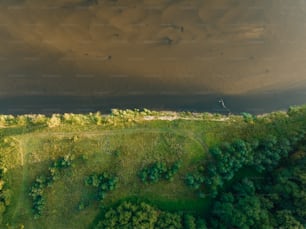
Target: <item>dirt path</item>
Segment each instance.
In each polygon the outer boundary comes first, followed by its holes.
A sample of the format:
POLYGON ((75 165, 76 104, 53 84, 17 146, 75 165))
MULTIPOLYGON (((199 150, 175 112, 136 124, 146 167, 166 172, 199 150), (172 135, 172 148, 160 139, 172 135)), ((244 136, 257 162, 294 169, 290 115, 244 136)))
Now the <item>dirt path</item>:
MULTIPOLYGON (((24 199, 28 190, 26 190, 27 177, 28 171, 28 164, 26 163, 27 151, 25 151, 27 143, 22 139, 22 140, 18 138, 14 138, 18 143, 19 154, 20 156, 20 163, 22 170, 22 181, 20 185, 19 195, 16 207, 11 219, 14 221, 13 219, 15 219, 17 215, 21 215, 24 214, 25 205, 24 207, 22 204, 25 203, 24 199)), ((32 224, 30 227, 30 228, 34 228, 32 224)))

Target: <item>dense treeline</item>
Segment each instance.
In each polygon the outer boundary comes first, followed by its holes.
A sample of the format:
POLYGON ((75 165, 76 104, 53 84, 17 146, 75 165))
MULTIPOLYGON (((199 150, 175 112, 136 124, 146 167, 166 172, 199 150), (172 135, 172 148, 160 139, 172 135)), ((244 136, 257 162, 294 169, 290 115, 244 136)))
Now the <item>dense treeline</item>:
POLYGON ((286 163, 273 170, 266 173, 259 177, 255 177, 245 178, 233 184, 227 192, 222 192, 216 199, 213 205, 213 209, 209 223, 212 228, 301 228, 305 228, 306 222, 306 168, 306 154, 304 150, 303 152, 297 152, 290 157, 286 163))
POLYGON ((254 140, 253 142, 249 143, 242 140, 236 140, 231 143, 224 143, 218 147, 214 147, 209 151, 213 158, 211 162, 207 165, 207 169, 205 172, 206 177, 205 180, 206 187, 209 187, 212 196, 215 197, 218 193, 218 189, 222 188, 225 182, 232 180, 236 173, 241 169, 247 167, 252 168, 258 172, 261 173, 265 171, 270 171, 277 166, 280 160, 287 157, 292 147, 289 140, 285 138, 278 139, 274 136, 269 135, 260 140, 254 140))
POLYGON ((236 173, 242 169, 247 167, 259 173, 273 170, 279 163, 283 159, 288 157, 289 152, 293 150, 294 145, 303 138, 305 134, 305 130, 295 131, 295 135, 288 137, 277 137, 272 135, 268 135, 259 140, 255 139, 250 142, 247 142, 241 139, 235 140, 231 143, 225 142, 218 146, 214 146, 209 150, 211 157, 210 161, 204 165, 199 166, 198 170, 186 176, 186 184, 196 189, 200 189, 200 187, 205 185, 206 192, 213 196, 211 197, 216 197, 220 188, 221 190, 225 183, 233 179, 236 173))
POLYGON ((281 122, 268 124, 271 128, 272 133, 274 129, 275 136, 268 133, 263 133, 261 139, 235 140, 230 143, 225 142, 211 148, 209 152, 211 157, 209 161, 203 165, 199 166, 198 170, 193 173, 187 175, 186 180, 187 184, 197 190, 201 190, 209 197, 213 198, 212 205, 212 211, 205 215, 208 227, 213 228, 305 228, 306 224, 306 212, 305 208, 306 200, 306 153, 305 123, 300 121, 306 116, 301 114, 298 110, 290 110, 289 114, 295 118, 290 121, 299 123, 294 130, 287 128, 286 120, 281 120, 281 122))
POLYGON ((168 228, 179 229, 183 228, 190 229, 206 229, 206 225, 204 220, 193 216, 189 214, 173 213, 162 211, 144 202, 136 203, 126 201, 114 208, 109 209, 104 212, 102 217, 95 227, 95 229, 103 229, 107 228, 112 229, 130 228, 163 229, 168 228))

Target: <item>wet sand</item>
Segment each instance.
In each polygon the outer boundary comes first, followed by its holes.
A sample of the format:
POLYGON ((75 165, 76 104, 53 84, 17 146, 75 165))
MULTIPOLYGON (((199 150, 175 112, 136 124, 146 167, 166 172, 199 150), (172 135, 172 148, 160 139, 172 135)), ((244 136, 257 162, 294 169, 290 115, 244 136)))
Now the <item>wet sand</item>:
POLYGON ((201 1, 121 0, 94 1, 86 0, 49 0, 45 1, 31 0, 0 1, 0 104, 2 113, 21 113, 69 111, 107 109, 113 107, 127 108, 142 107, 161 109, 215 111, 220 109, 217 101, 220 96, 225 97, 234 112, 247 111, 259 113, 285 108, 289 105, 300 104, 306 102, 306 67, 306 1, 268 1, 238 0, 201 1))

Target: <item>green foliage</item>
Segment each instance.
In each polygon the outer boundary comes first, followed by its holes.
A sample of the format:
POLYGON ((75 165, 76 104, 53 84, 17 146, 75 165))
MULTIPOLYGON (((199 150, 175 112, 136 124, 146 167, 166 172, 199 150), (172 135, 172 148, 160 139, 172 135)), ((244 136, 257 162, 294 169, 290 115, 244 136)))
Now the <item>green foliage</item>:
POLYGON ((61 157, 55 161, 52 162, 50 167, 49 168, 49 174, 46 176, 43 175, 37 176, 31 187, 29 191, 29 196, 31 197, 32 203, 32 210, 34 217, 34 219, 38 219, 42 214, 43 210, 45 206, 44 192, 47 187, 51 187, 54 181, 58 180, 60 177, 60 172, 64 169, 66 169, 70 167, 72 163, 72 158, 68 155, 64 157, 61 157))
POLYGON ((61 157, 56 161, 53 163, 52 167, 57 168, 60 170, 64 168, 66 168, 70 167, 72 163, 72 159, 70 155, 68 155, 64 157, 61 157))
POLYGON ((59 158, 51 163, 51 165, 48 170, 49 170, 49 176, 47 177, 48 185, 48 186, 51 185, 52 182, 58 180, 60 177, 61 173, 63 170, 68 168, 72 166, 72 164, 74 157, 68 154, 68 155, 59 158))
POLYGON ((272 194, 269 198, 270 201, 274 203, 275 210, 278 210, 278 216, 275 222, 278 222, 278 226, 281 227, 288 228, 289 222, 297 221, 296 225, 300 224, 305 225, 306 223, 306 212, 305 208, 306 204, 306 192, 305 194, 306 186, 306 152, 297 152, 291 156, 289 161, 287 161, 288 166, 276 170, 268 176, 266 178, 262 183, 261 189, 259 191, 263 193, 267 193, 268 192, 272 194), (280 221, 281 216, 286 216, 283 221, 280 221), (283 222, 283 224, 279 223, 283 222))
POLYGON ((0 122, 1 126, 9 126, 16 125, 17 123, 17 118, 16 120, 15 116, 11 115, 1 115, 0 118, 0 122))
POLYGON ((115 157, 119 157, 121 154, 122 153, 120 149, 117 149, 112 152, 112 153, 115 157))
POLYGON ((47 185, 47 181, 46 177, 42 176, 38 176, 32 185, 29 192, 29 196, 31 197, 33 205, 32 206, 32 211, 35 219, 39 218, 42 214, 45 204, 45 201, 43 197, 44 191, 47 185))
POLYGON ((195 217, 189 214, 185 214, 184 217, 184 228, 189 229, 196 229, 196 221, 195 217))
MULTIPOLYGON (((246 167, 252 167, 259 172, 270 171, 276 167, 279 164, 280 160, 286 158, 292 149, 292 145, 288 139, 282 136, 278 140, 275 136, 269 135, 260 140, 256 140, 256 139, 249 143, 240 139, 235 140, 231 143, 224 142, 219 146, 212 147, 209 151, 212 158, 206 165, 206 170, 199 170, 187 175, 185 180, 187 185, 197 190, 205 183, 214 198, 217 194, 219 189, 221 189, 225 183, 232 180, 237 172, 246 167)), ((304 136, 301 134, 298 139, 300 139, 304 136)))
POLYGON ((161 211, 155 208, 150 205, 143 202, 139 203, 134 203, 126 201, 115 208, 112 208, 105 211, 100 221, 99 221, 94 229, 107 228, 119 229, 124 228, 133 228, 160 229, 169 228, 178 229, 183 228, 182 218, 180 214, 161 211))
POLYGON ((11 201, 10 202, 11 196, 11 190, 9 189, 8 188, 5 181, 5 169, 1 168, 0 169, 0 224, 2 221, 2 215, 5 211, 7 206, 9 206, 11 201))
POLYGON ((158 211, 154 208, 146 203, 134 204, 130 202, 124 202, 114 209, 109 209, 111 210, 106 211, 102 218, 96 226, 95 229, 106 228, 120 229, 123 228, 144 228, 153 229, 158 217, 158 211))
POLYGON ((294 216, 292 212, 293 211, 287 210, 281 210, 276 212, 276 216, 275 218, 277 223, 277 227, 280 228, 289 228, 302 229, 306 228, 302 225, 302 223, 297 220, 294 216))
POLYGON ((78 204, 77 208, 79 211, 83 211, 88 205, 89 204, 85 201, 80 201, 78 204))
POLYGON ((274 136, 270 135, 260 141, 258 145, 253 149, 256 156, 253 161, 252 164, 256 169, 257 171, 261 172, 265 170, 270 170, 274 168, 278 165, 279 161, 283 158, 287 157, 289 152, 291 149, 290 143, 287 139, 283 138, 279 139, 279 140, 274 136))
POLYGON ((213 208, 213 215, 214 219, 212 225, 222 228, 256 228, 260 227, 262 228, 269 225, 268 210, 264 209, 262 205, 259 197, 255 195, 255 189, 254 185, 252 181, 245 179, 242 183, 238 183, 233 192, 221 194, 220 200, 216 201, 213 208))
POLYGON ((51 118, 47 121, 47 125, 49 128, 53 128, 57 127, 61 125, 61 116, 58 114, 53 114, 51 118))
POLYGON ((195 172, 194 174, 187 174, 186 178, 185 179, 186 184, 196 190, 199 189, 204 182, 205 181, 205 177, 204 174, 203 174, 199 172, 195 172))
POLYGON ((208 228, 204 219, 198 219, 196 223, 196 228, 199 229, 207 229, 208 228))
POLYGON ((306 111, 306 107, 305 105, 303 106, 293 106, 289 107, 288 111, 287 112, 288 115, 292 117, 294 116, 303 115, 301 116, 305 115, 306 111))
POLYGON ((132 110, 113 110, 111 115, 103 116, 99 113, 83 115, 75 114, 54 115, 50 117, 40 116, 0 116, 0 164, 9 176, 0 178, 0 215, 4 213, 5 220, 1 226, 16 228, 23 223, 25 227, 44 228, 66 213, 65 222, 59 222, 55 227, 75 228, 88 226, 89 217, 93 218, 98 206, 102 209, 102 218, 96 226, 102 228, 261 228, 303 228, 306 224, 305 200, 306 180, 305 144, 306 113, 305 108, 291 108, 287 113, 279 112, 255 117, 246 113, 241 116, 224 116, 207 114, 159 112, 132 110), (163 180, 171 180, 180 168, 179 163, 170 164, 160 161, 141 168, 137 166, 145 159, 150 162, 153 158, 162 158, 166 161, 171 161, 178 156, 184 159, 180 173, 187 174, 184 181, 198 196, 187 192, 191 189, 181 187, 182 182, 172 183, 166 182, 150 186, 139 185, 138 178, 147 183, 153 183, 163 180), (28 212, 22 208, 28 204, 20 197, 25 183, 46 166, 45 162, 50 157, 60 157, 50 165, 47 173, 36 177, 31 185, 29 192, 31 198, 34 218, 44 215, 42 220, 29 222, 28 212), (108 207, 130 194, 140 196, 153 202, 155 206, 174 211, 170 213, 145 204, 132 203, 108 209, 108 207), (151 134, 152 129, 156 132, 173 132, 181 137, 175 139, 175 145, 165 139, 165 144, 159 144, 159 137, 166 134, 151 134), (57 141, 41 140, 49 137, 43 129, 32 128, 34 125, 56 127, 55 130, 47 129, 52 135, 62 132, 57 141), (106 195, 117 187, 118 180, 110 174, 116 171, 123 184, 105 200, 106 195), (114 161, 116 163, 106 173, 92 174, 100 168, 105 168, 114 161), (71 206, 65 199, 61 210, 61 196, 65 196, 71 189, 71 206), (73 161, 73 157, 60 155, 62 152, 73 152, 80 160, 73 161), (166 152, 177 152, 176 147, 191 154, 170 155, 166 152), (50 214, 44 214, 45 199, 48 195, 48 203, 54 203, 48 207, 50 214), (81 189, 85 173, 91 175, 85 178, 88 189, 81 189), (170 122, 159 119, 160 115, 177 119, 170 122), (49 188, 60 178, 65 178, 59 183, 54 185, 55 191, 49 192, 49 188), (100 203, 86 208, 94 200, 103 200, 103 207, 100 203), (129 124, 135 128, 117 128, 129 124), (155 149, 158 155, 148 155, 155 149), (64 176, 67 169, 72 175, 64 176), (135 169, 138 170, 138 176, 133 176, 135 169), (138 141, 140 134, 146 137, 138 141), (80 217, 73 226, 75 217, 80 217), (76 167, 83 167, 68 170, 71 166, 76 167), (198 216, 205 217, 202 221, 198 216), (181 212, 175 212, 176 207, 181 212), (185 204, 190 200, 190 205, 185 204))
POLYGON ((204 182, 208 188, 209 187, 212 196, 217 196, 218 189, 222 188, 224 183, 232 179, 237 171, 238 171, 243 167, 253 162, 253 154, 252 149, 250 144, 242 140, 239 139, 234 141, 230 144, 228 143, 224 143, 219 147, 212 147, 209 152, 213 159, 206 165, 206 170, 201 167, 198 170, 191 174, 188 174, 185 179, 187 185, 191 187, 196 190, 200 188, 204 182))
POLYGON ((244 121, 249 123, 253 121, 255 117, 251 114, 249 113, 243 112, 242 114, 241 112, 242 118, 243 116, 244 121))
POLYGON ((183 228, 182 221, 182 217, 178 214, 171 213, 167 212, 161 212, 158 218, 154 228, 159 229, 170 228, 175 229, 179 229, 183 228))
POLYGON ((172 180, 173 176, 177 173, 181 165, 181 161, 177 161, 170 166, 166 166, 168 165, 164 162, 156 162, 153 164, 151 164, 144 168, 140 170, 139 174, 138 175, 142 182, 147 183, 156 183, 160 180, 163 179, 168 180, 172 180))
MULTIPOLYGON (((245 179, 232 185, 229 191, 220 193, 213 205, 212 217, 209 223, 212 228, 303 228, 306 223, 306 210, 305 212, 306 198, 305 190, 306 186, 306 152, 296 152, 289 157, 285 162, 286 167, 274 167, 274 169, 270 167, 271 163, 264 164, 264 166, 268 166, 269 170, 262 175, 262 179, 245 179)), ((269 147, 274 146, 269 139, 270 145, 265 143, 265 147, 269 147)), ((302 145, 304 146, 305 142, 302 145)))
POLYGON ((186 229, 207 229, 206 223, 204 219, 199 218, 195 218, 193 215, 189 214, 184 214, 183 219, 183 228, 186 229))
POLYGON ((91 186, 97 188, 97 192, 96 199, 100 201, 102 201, 105 197, 108 192, 114 190, 117 186, 118 181, 118 177, 112 176, 105 172, 104 173, 98 174, 93 174, 85 178, 85 183, 87 186, 91 186))

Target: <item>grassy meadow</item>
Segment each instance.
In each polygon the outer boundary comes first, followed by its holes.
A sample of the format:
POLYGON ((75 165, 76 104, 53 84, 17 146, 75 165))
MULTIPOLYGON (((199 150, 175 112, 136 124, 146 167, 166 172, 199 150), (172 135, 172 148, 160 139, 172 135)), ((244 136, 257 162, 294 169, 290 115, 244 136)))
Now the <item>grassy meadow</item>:
POLYGON ((125 111, 113 110, 112 114, 106 116, 101 114, 75 115, 69 114, 46 117, 42 115, 6 116, 0 116, 0 140, 1 166, 5 171, 5 186, 9 191, 9 203, 3 214, 1 228, 63 228, 67 229, 90 228, 101 210, 124 200, 137 198, 146 201, 162 210, 189 212, 196 215, 209 210, 211 200, 209 196, 201 198, 184 183, 185 176, 209 157, 208 148, 224 141, 230 141, 237 138, 250 139, 270 130, 277 134, 278 128, 271 129, 271 125, 284 126, 293 129, 301 124, 302 117, 296 117, 294 121, 288 123, 288 114, 284 112, 255 117, 248 115, 240 116, 232 115, 226 116, 205 114, 141 111, 125 111), (47 176, 50 164, 58 159, 63 157, 70 158, 71 166, 60 171, 58 179, 44 189, 45 207, 41 216, 37 219, 33 219, 32 204, 29 191, 36 178, 41 175, 47 176), (144 184, 138 177, 139 170, 157 161, 162 161, 168 164, 180 161, 182 165, 171 181, 162 180, 152 184, 144 184), (84 179, 94 173, 98 174, 104 172, 118 176, 118 187, 108 193, 101 203, 94 198, 96 191, 94 187, 85 185, 84 179))

